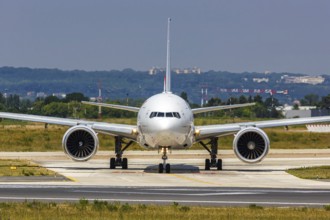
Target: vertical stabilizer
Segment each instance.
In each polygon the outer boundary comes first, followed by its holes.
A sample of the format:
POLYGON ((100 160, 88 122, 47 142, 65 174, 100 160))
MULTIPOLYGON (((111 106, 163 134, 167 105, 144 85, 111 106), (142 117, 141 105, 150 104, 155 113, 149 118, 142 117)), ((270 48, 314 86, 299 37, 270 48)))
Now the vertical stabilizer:
POLYGON ((171 18, 168 18, 167 36, 167 52, 166 69, 166 75, 165 80, 166 78, 165 85, 165 91, 163 92, 171 92, 171 74, 170 57, 170 28, 171 18))

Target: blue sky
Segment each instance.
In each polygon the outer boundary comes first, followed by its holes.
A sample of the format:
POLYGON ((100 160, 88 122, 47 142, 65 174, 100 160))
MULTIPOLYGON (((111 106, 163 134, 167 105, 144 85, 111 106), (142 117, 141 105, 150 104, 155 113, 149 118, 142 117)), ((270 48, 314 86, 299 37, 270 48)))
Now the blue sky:
POLYGON ((235 72, 262 72, 266 71, 317 74, 330 74, 330 0, 273 0, 236 0, 230 1, 214 0, 169 0, 165 1, 149 0, 120 0, 116 1, 104 0, 58 0, 54 1, 36 0, 0 0, 0 66, 7 66, 41 68, 56 68, 68 70, 76 69, 89 70, 106 70, 130 68, 138 70, 146 70, 153 66, 165 67, 166 57, 166 32, 167 18, 172 17, 171 48, 172 66, 181 68, 197 66, 205 70, 219 70, 235 72))

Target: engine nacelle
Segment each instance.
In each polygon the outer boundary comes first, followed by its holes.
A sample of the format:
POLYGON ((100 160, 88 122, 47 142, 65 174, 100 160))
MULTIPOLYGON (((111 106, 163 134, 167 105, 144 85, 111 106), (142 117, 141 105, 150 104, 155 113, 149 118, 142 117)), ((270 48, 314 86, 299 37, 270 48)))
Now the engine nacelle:
POLYGON ((266 133, 262 130, 258 128, 254 127, 249 127, 241 130, 236 134, 233 143, 233 148, 235 153, 238 158, 244 162, 250 163, 254 163, 259 162, 267 155, 270 147, 270 142, 268 137, 266 133))
POLYGON ((99 143, 99 141, 97 135, 94 130, 86 126, 79 125, 77 126, 72 127, 63 135, 62 145, 65 152, 70 158, 76 161, 85 161, 89 160, 92 156, 94 156, 98 149, 99 143))

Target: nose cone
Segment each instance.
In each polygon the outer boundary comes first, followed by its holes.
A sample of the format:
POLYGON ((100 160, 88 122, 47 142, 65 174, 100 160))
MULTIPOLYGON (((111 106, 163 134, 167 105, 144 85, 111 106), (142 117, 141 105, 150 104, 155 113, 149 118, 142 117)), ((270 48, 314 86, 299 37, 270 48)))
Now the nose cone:
POLYGON ((155 123, 153 127, 152 135, 154 142, 155 146, 172 146, 172 147, 180 145, 184 141, 186 133, 185 129, 176 121, 174 120, 164 120, 160 123, 155 123))

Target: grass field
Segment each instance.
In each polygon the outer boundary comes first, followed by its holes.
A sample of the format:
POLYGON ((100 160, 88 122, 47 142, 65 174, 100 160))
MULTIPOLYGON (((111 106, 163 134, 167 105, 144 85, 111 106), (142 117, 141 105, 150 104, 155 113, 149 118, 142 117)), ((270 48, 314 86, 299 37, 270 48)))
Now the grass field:
POLYGON ((288 173, 292 175, 296 176, 300 178, 307 179, 330 179, 330 166, 321 166, 317 167, 311 167, 301 168, 291 169, 287 170, 288 173))
POLYGON ((322 208, 266 208, 252 204, 247 207, 240 208, 224 207, 220 208, 212 207, 199 207, 183 206, 177 203, 165 206, 147 205, 140 204, 136 205, 114 203, 110 203, 99 201, 88 202, 87 200, 81 199, 78 203, 66 203, 61 204, 53 203, 30 202, 16 203, 0 203, 0 219, 20 219, 24 220, 37 219, 54 219, 58 220, 65 219, 75 219, 79 220, 84 219, 124 219, 141 219, 145 220, 154 219, 164 220, 171 219, 185 219, 189 220, 212 219, 330 219, 330 206, 326 206, 322 208))
MULTIPOLYGON (((62 138, 68 127, 51 125, 46 128, 43 124, 21 122, 4 120, 0 124, 0 151, 55 151, 62 150, 62 138)), ((304 126, 289 127, 291 128, 287 132, 283 127, 268 129, 264 129, 269 136, 272 149, 301 149, 316 148, 323 149, 330 148, 330 135, 323 133, 309 133, 304 126)), ((244 120, 238 119, 226 119, 196 118, 195 122, 196 125, 209 124, 215 124, 239 122, 244 120)), ((99 134, 100 142, 100 150, 113 150, 114 142, 114 138, 108 135, 99 134)), ((232 149, 233 134, 219 139, 219 143, 220 149, 232 149)), ((130 119, 107 119, 106 122, 132 124, 136 123, 136 118, 130 119)), ((144 149, 134 143, 129 149, 131 150, 144 149)), ((199 144, 195 144, 191 149, 203 149, 199 144)))
POLYGON ((23 160, 6 160, 2 159, 1 161, 0 159, 0 176, 56 176, 56 173, 40 166, 29 161, 23 160))

